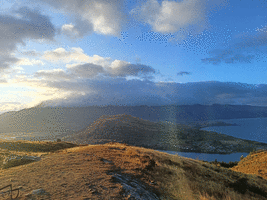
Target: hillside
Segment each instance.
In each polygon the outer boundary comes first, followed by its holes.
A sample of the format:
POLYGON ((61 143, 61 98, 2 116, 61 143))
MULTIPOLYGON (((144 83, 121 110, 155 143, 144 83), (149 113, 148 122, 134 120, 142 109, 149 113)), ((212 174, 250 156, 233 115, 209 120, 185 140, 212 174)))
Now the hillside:
POLYGON ((255 149, 267 149, 267 144, 246 140, 244 140, 223 134, 219 134, 215 132, 200 130, 186 125, 158 122, 158 123, 145 120, 129 115, 122 114, 120 115, 103 116, 84 129, 66 137, 63 140, 80 144, 101 144, 111 142, 115 142, 126 143, 130 145, 140 146, 160 150, 168 150, 188 152, 214 153, 250 152, 255 149))
POLYGON ((248 174, 254 174, 262 177, 266 179, 267 179, 267 150, 263 151, 264 150, 258 150, 260 151, 253 152, 239 162, 237 166, 233 167, 232 170, 248 174))
POLYGON ((261 178, 255 175, 248 175, 207 163, 174 155, 170 155, 149 149, 125 145, 117 143, 110 143, 103 145, 96 145, 82 146, 60 150, 53 153, 44 154, 39 161, 19 166, 6 169, 0 171, 0 178, 1 186, 12 184, 15 189, 21 186, 19 200, 42 199, 139 199, 145 200, 148 199, 186 199, 190 200, 219 199, 235 200, 252 199, 267 199, 267 180, 261 178))
POLYGON ((213 105, 184 105, 154 106, 99 106, 77 107, 48 107, 38 106, 31 108, 0 114, 0 133, 11 133, 15 132, 30 133, 40 132, 43 133, 52 134, 51 138, 55 139, 57 135, 63 135, 67 133, 71 133, 83 129, 88 126, 103 115, 108 115, 127 114, 154 122, 165 121, 176 123, 188 123, 194 121, 204 121, 222 119, 249 118, 262 117, 267 117, 267 107, 228 105, 222 105, 217 104, 213 105))

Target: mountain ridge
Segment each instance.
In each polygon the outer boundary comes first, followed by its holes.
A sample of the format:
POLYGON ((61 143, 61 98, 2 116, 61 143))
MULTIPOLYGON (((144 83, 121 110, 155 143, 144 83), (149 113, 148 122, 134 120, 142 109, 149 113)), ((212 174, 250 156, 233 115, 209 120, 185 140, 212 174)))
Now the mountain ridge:
POLYGON ((103 115, 109 115, 126 114, 130 115, 154 122, 165 121, 176 123, 186 123, 200 121, 204 121, 222 119, 248 118, 267 117, 267 107, 240 105, 222 105, 218 104, 210 105, 204 105, 197 104, 193 105, 185 105, 155 106, 99 106, 77 107, 45 107, 39 106, 18 111, 14 111, 7 113, 0 114, 0 133, 17 132, 38 132, 61 133, 66 133, 78 131, 86 127, 103 115))
POLYGON ((248 153, 256 149, 267 149, 267 144, 253 141, 245 140, 214 132, 202 130, 182 124, 178 124, 158 122, 153 122, 124 114, 118 115, 102 116, 87 127, 81 130, 62 138, 62 140, 79 144, 102 144, 112 142, 127 143, 125 144, 136 146, 149 148, 157 150, 161 150, 206 153, 220 153, 227 154, 241 152, 241 153, 248 152, 248 153))

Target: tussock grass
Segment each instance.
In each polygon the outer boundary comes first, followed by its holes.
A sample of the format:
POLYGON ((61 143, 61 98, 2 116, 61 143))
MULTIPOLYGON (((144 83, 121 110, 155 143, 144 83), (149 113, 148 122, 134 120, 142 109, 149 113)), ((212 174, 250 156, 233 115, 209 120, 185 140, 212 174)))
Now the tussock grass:
POLYGON ((163 153, 152 153, 147 155, 157 163, 155 168, 150 173, 160 185, 161 191, 164 197, 169 197, 169 199, 186 199, 190 200, 197 199, 211 199, 232 200, 255 199, 267 199, 267 179, 262 179, 255 175, 250 175, 236 172, 224 167, 202 161, 185 158, 173 155, 167 155, 163 153))
MULTIPOLYGON (((21 149, 28 150, 26 153, 31 149, 46 152, 53 152, 67 146, 74 147, 63 150, 51 155, 60 159, 65 160, 57 164, 57 159, 51 160, 48 164, 52 161, 54 162, 53 166, 59 165, 60 171, 65 170, 69 167, 65 166, 64 161, 68 166, 75 165, 75 169, 83 165, 87 168, 91 164, 90 170, 94 170, 99 173, 102 170, 107 170, 102 174, 104 178, 109 173, 126 173, 135 179, 142 180, 148 187, 154 187, 154 191, 161 199, 168 200, 240 200, 249 199, 253 200, 260 199, 267 199, 267 180, 257 176, 234 171, 228 168, 202 161, 187 158, 176 155, 171 155, 150 149, 140 147, 136 147, 118 143, 110 143, 103 145, 99 145, 79 146, 68 143, 63 144, 55 142, 50 143, 40 142, 42 143, 30 142, 26 143, 17 143, 21 149), (98 163, 101 168, 94 168, 93 163, 98 163), (79 159, 80 164, 76 166, 79 159), (72 160, 68 162, 67 158, 72 160)), ((5 169, 32 162, 32 160, 18 159, 7 163, 7 166, 1 166, 5 169)), ((0 154, 0 162, 3 161, 3 157, 7 156, 8 151, 2 151, 0 154)))

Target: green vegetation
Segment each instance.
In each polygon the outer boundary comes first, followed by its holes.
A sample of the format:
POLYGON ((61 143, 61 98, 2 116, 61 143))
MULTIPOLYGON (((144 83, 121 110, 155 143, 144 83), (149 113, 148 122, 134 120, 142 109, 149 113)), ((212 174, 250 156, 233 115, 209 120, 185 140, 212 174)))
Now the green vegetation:
POLYGON ((35 162, 35 160, 24 158, 20 158, 22 159, 15 159, 10 161, 5 164, 2 164, 2 169, 5 169, 18 166, 28 164, 34 162, 35 162))
POLYGON ((0 142, 0 148, 2 149, 6 149, 11 151, 28 152, 52 152, 63 149, 70 148, 77 146, 79 146, 78 145, 67 142, 32 142, 18 141, 16 142, 0 142))
POLYGON ((53 152, 64 149, 78 146, 78 145, 70 143, 64 142, 34 142, 18 141, 16 142, 0 142, 0 151, 1 149, 0 158, 0 168, 5 169, 30 163, 40 159, 38 156, 28 156, 27 153, 32 153, 45 152, 50 153, 48 152, 53 152), (13 151, 18 153, 12 153, 12 151, 13 151), (21 155, 16 155, 19 153, 21 155))

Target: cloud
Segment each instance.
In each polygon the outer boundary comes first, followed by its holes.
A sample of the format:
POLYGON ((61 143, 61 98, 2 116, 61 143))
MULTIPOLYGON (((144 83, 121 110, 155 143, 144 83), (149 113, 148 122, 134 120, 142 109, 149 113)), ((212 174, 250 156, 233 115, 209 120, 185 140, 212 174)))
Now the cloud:
MULTIPOLYGON (((26 77, 14 80, 8 84, 16 88, 12 98, 21 100, 31 98, 31 102, 19 105, 21 109, 25 107, 34 106, 44 101, 49 101, 48 105, 55 106, 78 106, 101 105, 169 105, 173 104, 180 105, 205 104, 203 105, 221 104, 267 106, 267 84, 258 85, 230 82, 218 82, 214 81, 204 82, 182 83, 168 82, 154 82, 147 79, 142 80, 138 79, 128 80, 124 77, 98 76, 98 78, 89 78, 73 79, 73 76, 69 79, 59 78, 65 75, 71 75, 60 70, 40 71, 38 74, 51 79, 37 79, 26 77), (22 91, 17 91, 16 83, 20 85, 22 91), (25 91, 25 88, 31 88, 31 91, 25 91)), ((8 98, 10 98, 11 92, 8 92, 9 96, 8 95, 1 97, 5 102, 9 102, 8 98)), ((9 108, 16 108, 16 105, 9 105, 9 108)))
POLYGON ((3 83, 7 83, 7 80, 2 78, 0 78, 0 84, 3 83))
POLYGON ((201 59, 203 63, 209 64, 210 63, 215 65, 219 64, 223 62, 229 64, 241 62, 239 63, 251 63, 252 61, 255 57, 255 55, 244 55, 244 53, 242 53, 242 51, 232 48, 230 49, 215 49, 209 52, 209 54, 212 56, 208 58, 201 59))
POLYGON ((70 33, 70 30, 75 30, 82 36, 89 33, 93 31, 100 34, 107 35, 113 35, 118 36, 121 30, 121 27, 125 20, 125 16, 122 10, 123 6, 123 0, 115 0, 117 1, 109 0, 39 0, 46 3, 47 3, 60 11, 62 11, 67 14, 75 17, 75 23, 72 29, 72 26, 65 26, 65 30, 68 29, 67 33, 70 33))
POLYGON ((2 112, 7 112, 11 110, 18 110, 23 109, 23 105, 21 103, 17 102, 0 102, 0 114, 4 113, 2 112))
POLYGON ((180 76, 187 75, 191 75, 193 73, 189 72, 181 71, 182 72, 178 72, 177 75, 180 76))
POLYGON ((18 44, 24 44, 26 39, 52 40, 55 35, 55 29, 51 22, 49 18, 43 15, 36 11, 28 9, 27 7, 24 7, 12 12, 8 15, 0 15, 0 43, 1 47, 0 52, 0 72, 8 68, 13 64, 19 61, 12 53, 16 50, 18 44))
POLYGON ((216 65, 224 62, 225 63, 229 64, 236 63, 251 63, 256 57, 258 53, 257 51, 259 47, 266 46, 267 42, 267 34, 266 27, 261 28, 263 29, 258 29, 253 33, 242 33, 238 35, 233 39, 235 40, 231 40, 228 45, 230 47, 223 49, 215 49, 209 52, 210 57, 201 59, 203 63, 205 63, 209 64, 210 63, 216 65))
POLYGON ((110 76, 117 77, 136 76, 142 76, 146 77, 146 75, 153 74, 155 73, 155 69, 149 66, 138 64, 131 64, 127 62, 118 60, 116 60, 111 63, 111 67, 109 68, 108 69, 108 75, 110 76))
POLYGON ((241 48, 256 47, 263 46, 267 44, 267 34, 266 27, 261 28, 263 29, 257 29, 255 33, 243 33, 238 36, 241 40, 235 44, 236 48, 241 48))
POLYGON ((57 49, 50 51, 45 51, 42 57, 42 59, 52 62, 60 62, 69 63, 72 61, 79 62, 79 63, 83 62, 87 62, 91 59, 90 58, 88 55, 84 54, 83 50, 80 48, 71 48, 71 50, 69 51, 67 51, 63 48, 57 48, 57 49))
POLYGON ((190 0, 178 2, 164 0, 161 4, 156 0, 149 0, 140 6, 138 6, 130 12, 132 16, 141 21, 151 26, 153 31, 164 34, 171 33, 175 33, 179 32, 182 36, 186 35, 190 33, 193 34, 202 32, 207 26, 206 22, 207 22, 205 10, 204 1, 196 0, 190 0))
POLYGON ((157 71, 151 67, 146 65, 138 64, 132 64, 128 62, 120 60, 111 60, 111 58, 105 58, 97 55, 91 56, 86 55, 81 48, 73 48, 68 51, 63 48, 58 48, 51 51, 47 51, 43 54, 42 59, 52 62, 61 62, 66 63, 67 70, 70 75, 71 73, 73 77, 88 78, 94 78, 101 74, 105 76, 114 77, 125 77, 130 76, 151 79, 153 74, 157 71))
POLYGON ((64 24, 61 28, 61 33, 66 35, 72 38, 74 38, 80 35, 80 34, 76 28, 75 28, 73 24, 64 24))
POLYGON ((105 77, 110 77, 117 78, 130 76, 148 79, 151 79, 155 71, 152 67, 144 65, 138 64, 131 64, 125 61, 115 60, 110 65, 105 67, 91 63, 79 64, 68 65, 66 71, 61 69, 45 70, 40 70, 35 73, 35 77, 40 77, 46 80, 55 80, 59 81, 65 79, 63 80, 67 80, 90 79, 94 79, 101 75, 105 77))
POLYGON ((18 53, 22 53, 20 54, 33 57, 35 57, 41 56, 41 53, 36 51, 37 50, 31 50, 29 51, 22 51, 18 53))
POLYGON ((71 73, 76 75, 76 77, 87 78, 93 78, 100 74, 100 73, 104 73, 105 71, 103 67, 99 65, 96 65, 91 63, 87 63, 85 64, 73 66, 68 68, 71 73))
POLYGON ((16 64, 17 66, 30 65, 32 66, 37 65, 44 65, 44 62, 40 60, 32 59, 31 60, 27 58, 23 58, 19 60, 16 64))
POLYGON ((55 69, 51 70, 40 70, 35 73, 35 77, 42 77, 49 80, 54 80, 52 81, 57 80, 55 81, 66 80, 64 79, 70 80, 72 78, 71 75, 67 74, 64 70, 60 69, 55 69))
MULTIPOLYGON (((0 52, 0 74, 1 76, 1 72, 2 72, 7 69, 13 64, 19 61, 18 60, 18 59, 13 56, 8 52, 7 53, 1 52, 1 49, 0 52)), ((1 40, 0 42, 1 44, 1 40)))
POLYGON ((55 101, 49 102, 53 105, 74 106, 103 105, 169 105, 173 104, 180 105, 202 104, 206 105, 219 104, 229 104, 238 105, 242 104, 246 105, 267 106, 267 85, 261 85, 261 86, 238 83, 226 82, 211 82, 179 83, 154 82, 147 80, 127 80, 124 78, 117 78, 107 77, 104 79, 88 79, 84 81, 78 81, 74 83, 70 83, 66 81, 62 82, 50 82, 48 87, 61 88, 62 91, 69 91, 68 95, 61 99, 59 98, 55 101))

